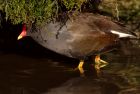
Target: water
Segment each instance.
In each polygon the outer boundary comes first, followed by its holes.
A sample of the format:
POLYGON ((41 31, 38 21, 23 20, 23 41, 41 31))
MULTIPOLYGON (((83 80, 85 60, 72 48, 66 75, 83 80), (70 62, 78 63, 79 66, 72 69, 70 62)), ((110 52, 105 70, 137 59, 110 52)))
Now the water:
POLYGON ((95 71, 90 61, 84 65, 85 72, 85 76, 81 77, 78 70, 74 70, 74 68, 76 68, 78 64, 78 60, 73 59, 62 56, 47 50, 46 50, 38 45, 34 42, 27 39, 23 40, 22 39, 14 49, 14 47, 10 49, 10 48, 11 47, 7 48, 11 50, 1 50, 0 53, 0 94, 140 94, 140 50, 138 46, 130 47, 129 50, 129 55, 125 55, 116 51, 114 52, 108 53, 102 56, 103 59, 109 62, 109 65, 102 69, 102 72, 100 76, 97 76, 95 71))

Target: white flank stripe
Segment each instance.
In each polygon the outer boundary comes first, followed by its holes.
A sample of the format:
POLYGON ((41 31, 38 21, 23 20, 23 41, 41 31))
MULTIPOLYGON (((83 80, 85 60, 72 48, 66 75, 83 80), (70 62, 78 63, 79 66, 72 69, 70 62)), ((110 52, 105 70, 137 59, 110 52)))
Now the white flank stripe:
POLYGON ((119 32, 114 30, 111 30, 111 33, 119 35, 120 38, 125 37, 129 37, 134 36, 129 34, 119 32))

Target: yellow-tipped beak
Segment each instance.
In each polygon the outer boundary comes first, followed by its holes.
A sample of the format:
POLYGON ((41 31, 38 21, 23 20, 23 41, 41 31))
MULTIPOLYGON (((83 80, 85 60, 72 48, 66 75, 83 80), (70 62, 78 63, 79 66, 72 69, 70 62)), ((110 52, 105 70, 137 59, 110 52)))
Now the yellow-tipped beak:
POLYGON ((17 39, 18 40, 22 39, 24 37, 20 35, 19 35, 17 39))

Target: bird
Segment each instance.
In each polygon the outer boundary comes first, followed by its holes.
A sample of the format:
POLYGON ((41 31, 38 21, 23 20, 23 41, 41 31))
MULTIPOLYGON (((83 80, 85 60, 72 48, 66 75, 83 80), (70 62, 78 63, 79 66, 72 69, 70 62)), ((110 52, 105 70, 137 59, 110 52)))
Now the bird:
POLYGON ((106 66, 108 63, 100 58, 100 54, 101 55, 114 49, 115 47, 119 42, 122 38, 134 38, 135 36, 134 34, 124 27, 116 22, 105 16, 99 14, 87 13, 80 13, 76 15, 69 18, 65 23, 66 24, 61 24, 61 22, 57 21, 45 22, 40 25, 32 24, 30 25, 28 29, 27 28, 26 24, 23 24, 23 28, 21 33, 18 37, 18 40, 24 37, 25 36, 30 36, 41 45, 46 48, 60 54, 64 55, 68 57, 75 58, 79 59, 79 64, 77 68, 80 72, 81 74, 85 74, 84 73, 83 65, 86 58, 87 57, 91 56, 96 55, 94 61, 95 59, 95 64, 94 66, 97 72, 98 73, 99 73, 101 68, 106 66))

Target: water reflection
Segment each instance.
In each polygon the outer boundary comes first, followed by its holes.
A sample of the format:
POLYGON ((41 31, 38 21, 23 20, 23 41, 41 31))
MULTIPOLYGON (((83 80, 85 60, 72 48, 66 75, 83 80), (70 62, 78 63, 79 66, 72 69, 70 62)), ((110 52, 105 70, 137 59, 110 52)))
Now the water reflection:
MULTIPOLYGON (((140 58, 140 49, 137 47, 129 48, 132 50, 128 50, 132 53, 130 55, 126 55, 114 52, 105 54, 102 58, 111 63, 108 66, 102 69, 102 73, 100 77, 96 77, 95 71, 92 65, 90 64, 85 64, 85 66, 84 66, 86 70, 85 75, 85 77, 80 77, 79 72, 80 71, 73 71, 73 70, 78 64, 78 60, 68 58, 51 52, 46 50, 43 48, 37 45, 32 40, 32 46, 31 43, 25 39, 20 41, 16 50, 8 52, 2 51, 1 50, 0 57, 0 94, 140 94, 140 62, 139 64, 140 58)), ((91 61, 86 61, 89 62, 91 61)))

